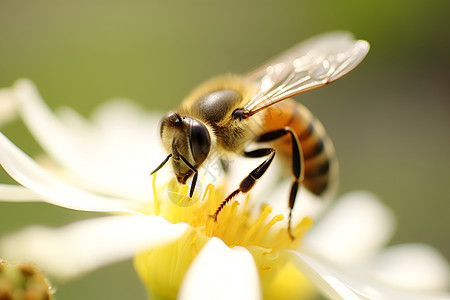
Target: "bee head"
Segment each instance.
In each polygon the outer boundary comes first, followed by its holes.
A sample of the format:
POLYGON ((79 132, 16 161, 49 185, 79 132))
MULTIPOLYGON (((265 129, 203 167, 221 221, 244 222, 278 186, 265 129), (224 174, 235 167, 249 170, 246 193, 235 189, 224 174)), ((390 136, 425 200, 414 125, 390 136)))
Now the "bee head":
POLYGON ((205 160, 210 152, 211 144, 211 138, 208 130, 204 124, 197 119, 185 116, 181 116, 176 113, 172 112, 163 117, 161 122, 160 133, 163 144, 167 152, 171 154, 173 168, 178 182, 185 184, 187 180, 205 160))

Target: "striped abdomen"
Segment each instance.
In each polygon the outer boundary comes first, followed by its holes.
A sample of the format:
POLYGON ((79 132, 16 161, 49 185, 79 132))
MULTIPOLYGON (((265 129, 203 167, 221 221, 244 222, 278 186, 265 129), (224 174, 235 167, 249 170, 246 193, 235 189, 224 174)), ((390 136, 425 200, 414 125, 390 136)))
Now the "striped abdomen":
MULTIPOLYGON (((337 185, 338 165, 333 145, 319 120, 313 116, 309 110, 302 105, 291 100, 285 100, 265 110, 263 118, 265 132, 278 129, 285 127, 290 127, 296 132, 303 153, 304 163, 304 179, 302 184, 308 188, 311 192, 317 195, 323 195, 325 192, 334 190, 333 187, 337 185)), ((288 135, 271 143, 277 151, 277 155, 290 163, 292 150, 291 139, 288 135)))

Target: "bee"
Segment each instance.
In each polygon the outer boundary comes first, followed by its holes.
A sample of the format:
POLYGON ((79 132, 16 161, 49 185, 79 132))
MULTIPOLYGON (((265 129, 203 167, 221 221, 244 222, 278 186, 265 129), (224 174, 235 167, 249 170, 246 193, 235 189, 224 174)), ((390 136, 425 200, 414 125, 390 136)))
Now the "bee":
POLYGON ((177 111, 166 114, 162 119, 160 125, 160 133, 163 146, 169 154, 151 174, 155 173, 171 159, 174 173, 179 183, 184 184, 192 177, 189 195, 192 198, 198 176, 198 170, 209 156, 215 151, 222 153, 236 153, 248 158, 265 157, 265 160, 249 173, 240 183, 239 187, 229 194, 221 203, 212 216, 216 221, 221 211, 229 201, 239 194, 244 194, 250 191, 259 179, 265 174, 277 153, 288 165, 293 178, 288 201, 289 211, 288 232, 292 239, 291 224, 292 211, 300 185, 304 186, 315 195, 321 196, 336 189, 338 178, 338 165, 333 145, 323 126, 306 107, 289 98, 326 85, 340 78, 358 65, 368 53, 369 43, 363 40, 355 40, 350 33, 341 31, 322 34, 300 43, 275 57, 246 75, 224 75, 207 81, 196 88, 181 104, 177 111), (269 147, 247 150, 249 143, 268 143, 269 147))

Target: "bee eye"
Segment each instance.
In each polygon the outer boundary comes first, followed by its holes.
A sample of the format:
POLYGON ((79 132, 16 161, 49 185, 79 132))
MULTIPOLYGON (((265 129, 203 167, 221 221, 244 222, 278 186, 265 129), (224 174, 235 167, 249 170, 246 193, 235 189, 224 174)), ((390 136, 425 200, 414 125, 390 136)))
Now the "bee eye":
POLYGON ((209 133, 207 129, 200 121, 192 120, 190 128, 189 139, 190 137, 190 146, 193 157, 196 163, 199 164, 203 162, 206 158, 210 150, 211 142, 209 133))

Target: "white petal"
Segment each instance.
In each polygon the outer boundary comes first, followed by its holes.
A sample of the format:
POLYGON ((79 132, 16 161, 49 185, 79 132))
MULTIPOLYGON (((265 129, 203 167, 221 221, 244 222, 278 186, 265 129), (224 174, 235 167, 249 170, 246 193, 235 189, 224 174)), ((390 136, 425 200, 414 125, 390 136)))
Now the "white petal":
POLYGON ((56 158, 64 155, 66 157, 76 157, 77 150, 74 146, 73 140, 75 139, 72 132, 61 123, 45 104, 36 88, 32 82, 25 79, 21 79, 16 82, 13 88, 14 93, 20 105, 20 109, 22 117, 29 130, 41 145, 48 153, 56 158))
POLYGON ((89 193, 66 184, 49 173, 41 167, 28 156, 18 148, 2 134, 0 132, 0 163, 9 175, 19 183, 45 198, 47 202, 56 205, 73 209, 91 211, 120 212, 136 213, 139 207, 132 207, 133 203, 121 199, 105 197, 89 193))
POLYGON ((367 278, 363 279, 359 276, 348 276, 341 274, 338 277, 343 283, 349 287, 363 299, 372 300, 393 300, 391 299, 400 300, 450 300, 450 294, 446 293, 423 293, 407 291, 390 287, 383 285, 378 282, 371 281, 367 278))
POLYGON ((325 212, 323 219, 318 222, 306 236, 304 244, 305 249, 310 249, 311 252, 320 254, 328 260, 338 264, 357 264, 365 260, 373 255, 387 243, 393 234, 394 226, 394 217, 392 212, 373 195, 367 192, 353 192, 343 196, 335 202, 328 212, 325 212))
POLYGON ((187 271, 181 286, 178 296, 181 299, 194 299, 198 300, 207 299, 241 299, 245 300, 258 299, 262 299, 261 291, 258 272, 253 257, 245 248, 237 247, 231 249, 227 246, 218 238, 211 238, 201 251, 187 271))
POLYGON ((390 247, 381 252, 370 264, 372 276, 380 281, 395 287, 398 287, 406 290, 422 292, 442 292, 450 289, 450 266, 443 256, 436 250, 428 245, 420 244, 403 244, 390 247))
POLYGON ((322 294, 326 296, 330 299, 341 299, 345 300, 362 299, 356 295, 353 291, 340 280, 333 271, 329 269, 324 265, 306 255, 299 252, 289 251, 292 256, 292 261, 302 273, 308 277, 315 286, 320 290, 322 294))
MULTIPOLYGON (((74 111, 68 108, 58 111, 60 117, 77 138, 73 142, 77 151, 75 158, 61 157, 57 160, 75 175, 71 180, 75 180, 79 184, 92 190, 124 198, 146 201, 152 196, 150 173, 166 156, 157 137, 157 127, 159 116, 144 114, 141 108, 129 101, 110 101, 103 104, 95 111, 92 122, 86 121, 74 111)), ((158 173, 158 179, 168 172, 171 168, 167 168, 158 173)))
POLYGON ((4 89, 0 89, 0 125, 12 120, 17 116, 17 102, 11 90, 11 89, 6 88, 4 89))
POLYGON ((376 282, 371 281, 365 278, 361 275, 353 276, 350 274, 346 274, 331 267, 305 254, 289 250, 287 253, 291 255, 292 261, 311 281, 322 293, 330 299, 356 299, 379 300, 450 300, 450 295, 444 293, 440 294, 426 293, 414 293, 384 286, 376 282))
POLYGON ((0 201, 17 202, 23 202, 42 201, 42 197, 29 189, 26 188, 22 186, 16 185, 0 184, 0 201))
POLYGON ((92 123, 88 121, 70 108, 61 109, 58 116, 53 113, 42 99, 33 83, 24 79, 17 82, 13 89, 19 101, 22 118, 30 131, 43 148, 62 166, 72 172, 70 179, 83 186, 95 191, 124 198, 128 197, 133 199, 145 201, 151 197, 150 180, 148 174, 161 162, 164 157, 157 135, 158 118, 152 115, 144 114, 141 109, 129 101, 116 101, 108 102, 100 107, 94 114, 92 123))
POLYGON ((180 237, 189 226, 183 223, 173 224, 158 216, 111 216, 81 221, 58 229, 39 227, 32 227, 7 237, 2 240, 0 248, 2 256, 10 261, 16 260, 33 262, 50 274, 63 278, 69 278, 124 259, 131 258, 137 251, 170 242, 180 237))

